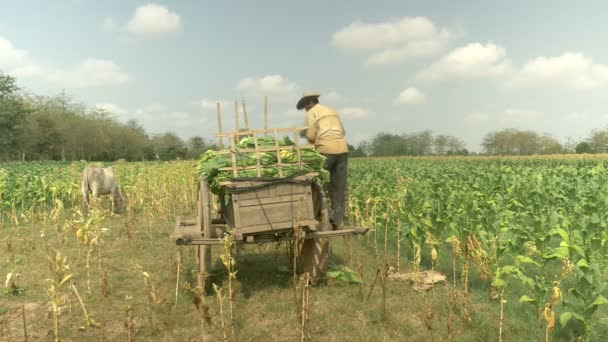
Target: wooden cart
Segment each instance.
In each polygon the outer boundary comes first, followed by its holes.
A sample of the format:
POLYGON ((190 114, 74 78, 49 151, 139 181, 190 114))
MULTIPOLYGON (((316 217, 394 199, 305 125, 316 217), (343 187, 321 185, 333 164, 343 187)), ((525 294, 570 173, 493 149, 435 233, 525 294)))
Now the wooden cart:
POLYGON ((217 215, 212 217, 212 196, 209 185, 205 179, 200 178, 198 182, 197 211, 195 220, 177 219, 174 236, 177 245, 196 245, 196 252, 200 285, 202 274, 209 273, 212 264, 211 255, 211 246, 223 244, 221 238, 226 234, 230 234, 238 248, 238 244, 277 242, 298 239, 301 243, 297 263, 299 273, 308 273, 314 283, 323 278, 326 272, 329 243, 327 238, 348 235, 364 234, 370 229, 355 227, 343 227, 334 231, 329 221, 329 205, 323 185, 314 179, 318 174, 301 172, 288 176, 286 170, 302 170, 305 164, 301 153, 303 149, 314 149, 312 145, 299 145, 299 134, 305 128, 281 128, 267 129, 253 130, 249 130, 244 102, 243 109, 245 117, 246 129, 238 129, 238 107, 235 102, 236 131, 223 133, 221 127, 221 118, 218 105, 218 124, 220 132, 214 135, 219 138, 221 149, 223 145, 223 139, 228 137, 230 148, 218 150, 217 154, 230 154, 232 162, 231 166, 219 170, 232 172, 233 178, 229 181, 222 183, 224 194, 217 196, 217 215), (275 152, 277 156, 276 168, 279 174, 279 178, 263 178, 259 155, 263 152, 275 152), (248 166, 238 166, 236 157, 240 153, 253 153, 256 157, 256 165, 248 166), (240 149, 236 146, 240 138, 246 136, 252 137, 255 145, 253 149, 240 149), (274 136, 275 146, 262 148, 257 144, 260 136, 274 136), (292 151, 297 157, 296 163, 286 163, 281 161, 281 151, 292 151), (293 136, 294 146, 279 146, 279 134, 293 136), (238 178, 238 170, 253 170, 257 177, 251 178, 238 178))

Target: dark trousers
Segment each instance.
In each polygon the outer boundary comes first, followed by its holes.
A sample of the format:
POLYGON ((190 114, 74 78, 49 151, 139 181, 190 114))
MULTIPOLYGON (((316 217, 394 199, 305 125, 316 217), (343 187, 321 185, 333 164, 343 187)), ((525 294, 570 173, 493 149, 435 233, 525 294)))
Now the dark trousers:
POLYGON ((347 175, 348 153, 344 153, 342 154, 323 154, 326 158, 326 168, 330 174, 330 196, 332 208, 331 219, 332 224, 338 225, 338 226, 342 224, 345 213, 345 194, 347 183, 347 175))

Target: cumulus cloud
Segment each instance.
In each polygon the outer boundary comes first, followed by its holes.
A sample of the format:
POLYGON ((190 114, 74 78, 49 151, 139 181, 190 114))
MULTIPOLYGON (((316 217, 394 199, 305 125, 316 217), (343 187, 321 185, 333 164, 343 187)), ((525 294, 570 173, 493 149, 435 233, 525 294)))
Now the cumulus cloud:
POLYGON ((34 78, 75 88, 81 88, 107 86, 113 86, 123 84, 130 80, 130 76, 121 70, 119 66, 110 60, 103 59, 89 58, 82 61, 74 66, 53 66, 46 62, 30 57, 27 51, 17 48, 7 39, 0 37, 0 69, 9 74, 19 78, 34 78))
POLYGON ((97 110, 101 110, 110 113, 117 115, 123 116, 129 113, 128 112, 127 110, 115 104, 111 103, 100 103, 95 106, 97 110))
POLYGON ((477 43, 472 43, 467 45, 453 50, 436 62, 418 73, 417 78, 422 81, 439 81, 449 79, 494 78, 507 75, 512 72, 512 66, 511 61, 507 57, 505 49, 492 43, 485 44, 477 43))
POLYGON ((60 69, 49 72, 48 77, 52 82, 67 84, 77 88, 99 87, 100 86, 119 85, 128 82, 130 77, 121 71, 119 67, 113 61, 100 59, 86 59, 75 67, 66 69, 60 69))
POLYGON ((262 96, 266 95, 271 96, 275 96, 280 100, 289 99, 287 100, 292 100, 292 98, 297 96, 297 92, 298 86, 281 75, 268 75, 259 78, 249 77, 244 78, 238 81, 236 88, 244 93, 251 94, 258 96, 262 96))
POLYGON ((124 28, 125 31, 135 34, 150 35, 160 35, 178 32, 181 30, 182 26, 180 17, 177 13, 170 11, 166 6, 155 4, 148 4, 137 7, 132 16, 124 28))
POLYGON ((426 102, 426 97, 421 91, 414 87, 408 87, 401 92, 395 101, 396 104, 418 104, 426 102))
POLYGON ((344 118, 349 119, 361 119, 367 117, 369 113, 369 110, 365 108, 357 107, 346 107, 338 110, 338 115, 344 118))
POLYGON ((425 17, 403 17, 403 18, 391 20, 379 23, 367 23, 360 21, 356 21, 332 34, 332 45, 338 49, 350 51, 366 51, 371 52, 367 60, 368 65, 396 64, 410 58, 425 57, 433 55, 444 49, 447 43, 458 34, 445 28, 439 28, 429 19, 425 17))
POLYGON ((541 86, 556 87, 574 90, 584 90, 595 89, 604 86, 608 83, 608 66, 603 64, 596 63, 590 58, 581 53, 566 52, 559 56, 555 57, 537 57, 525 63, 521 69, 514 76, 509 85, 516 87, 534 87, 541 86))

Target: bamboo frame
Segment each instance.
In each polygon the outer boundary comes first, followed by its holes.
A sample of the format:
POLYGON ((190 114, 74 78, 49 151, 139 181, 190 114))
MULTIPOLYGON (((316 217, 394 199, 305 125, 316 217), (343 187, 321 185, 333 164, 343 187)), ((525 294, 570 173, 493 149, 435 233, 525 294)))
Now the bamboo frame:
POLYGON ((233 178, 238 178, 238 171, 255 170, 257 178, 262 176, 262 166, 260 160, 260 156, 262 152, 276 152, 277 163, 265 165, 264 166, 276 167, 280 178, 285 177, 284 167, 296 167, 302 170, 303 166, 308 164, 303 162, 301 149, 313 149, 316 147, 311 144, 300 144, 298 133, 307 129, 303 127, 277 128, 268 128, 268 108, 267 97, 264 98, 264 129, 250 129, 245 99, 242 100, 242 106, 245 128, 241 130, 239 120, 239 103, 235 100, 234 104, 235 112, 235 131, 231 132, 227 132, 222 130, 220 103, 217 104, 218 133, 211 135, 219 140, 220 148, 216 153, 220 155, 231 154, 231 165, 227 167, 218 168, 222 171, 232 171, 233 178), (256 158, 255 165, 250 166, 238 165, 236 157, 240 153, 254 153, 256 158), (253 136, 254 148, 236 148, 241 136, 253 136), (287 163, 282 160, 281 153, 283 150, 295 151, 296 155, 296 162, 291 163, 287 163), (288 136, 293 134, 294 145, 280 146, 279 133, 286 133, 288 136), (274 146, 270 147, 260 147, 259 140, 260 134, 265 136, 272 135, 274 142, 274 146), (223 138, 229 139, 229 147, 224 149, 223 138))

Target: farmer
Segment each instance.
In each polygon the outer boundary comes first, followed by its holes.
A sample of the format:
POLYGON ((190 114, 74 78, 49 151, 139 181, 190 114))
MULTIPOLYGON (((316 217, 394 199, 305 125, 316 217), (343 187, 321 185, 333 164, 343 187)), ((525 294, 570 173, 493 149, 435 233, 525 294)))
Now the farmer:
POLYGON ((330 174, 330 196, 333 209, 330 220, 333 229, 336 229, 342 224, 345 211, 345 195, 347 180, 347 171, 348 147, 345 138, 345 132, 340 119, 335 110, 327 106, 320 104, 318 99, 321 94, 313 92, 304 93, 297 105, 297 110, 306 109, 306 137, 310 143, 315 145, 317 150, 326 157, 326 167, 330 174))

